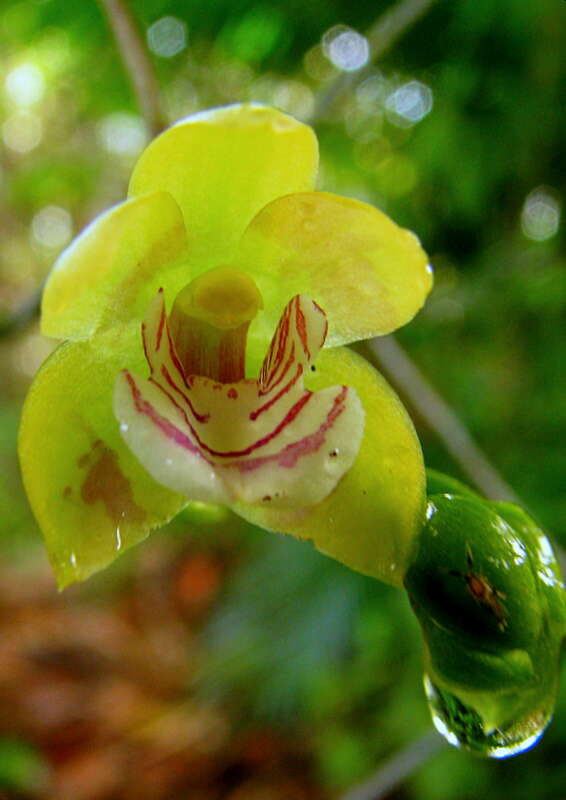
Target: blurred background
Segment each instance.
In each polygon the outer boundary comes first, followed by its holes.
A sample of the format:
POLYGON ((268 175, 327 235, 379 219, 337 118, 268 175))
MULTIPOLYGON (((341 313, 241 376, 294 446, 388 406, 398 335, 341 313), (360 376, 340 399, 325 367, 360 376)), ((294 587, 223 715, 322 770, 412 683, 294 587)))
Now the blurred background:
MULTIPOLYGON (((423 693, 420 633, 403 593, 356 574, 295 541, 259 532, 223 512, 195 505, 100 576, 58 595, 20 480, 15 449, 19 412, 32 376, 55 344, 40 337, 35 313, 39 288, 56 256, 97 212, 122 199, 132 163, 152 134, 138 107, 103 8, 95 0, 1 0, 0 19, 0 798, 178 800, 332 800, 375 773, 380 789, 368 795, 423 800, 566 797, 566 680, 553 722, 537 749, 515 759, 491 763, 436 745, 423 693)), ((382 0, 272 0, 129 0, 160 88, 162 115, 170 122, 202 108, 244 100, 266 102, 316 124, 322 151, 320 187, 373 203, 419 235, 436 269, 436 285, 426 307, 397 339, 532 512, 566 547, 566 404, 564 400, 566 265, 562 211, 565 193, 566 4, 560 0, 405 0, 396 5, 382 0), (395 37, 384 15, 406 11, 395 37)), ((408 394, 405 398, 419 432, 428 465, 467 479, 423 411, 415 408, 408 394)))

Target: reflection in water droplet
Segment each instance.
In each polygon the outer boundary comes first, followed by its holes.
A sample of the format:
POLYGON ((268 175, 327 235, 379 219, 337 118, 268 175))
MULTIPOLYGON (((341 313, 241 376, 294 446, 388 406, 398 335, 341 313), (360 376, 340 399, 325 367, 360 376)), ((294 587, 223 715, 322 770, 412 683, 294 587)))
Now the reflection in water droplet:
POLYGON ((73 551, 70 556, 69 559, 69 563, 70 563, 72 567, 76 569, 77 565, 77 560, 76 555, 73 551))
POLYGON ((543 702, 541 707, 499 728, 489 727, 474 708, 466 705, 453 694, 433 684, 428 675, 424 674, 424 685, 434 725, 438 731, 451 745, 463 748, 491 758, 504 758, 522 753, 535 745, 552 719, 553 703, 551 698, 547 703, 543 702))
POLYGON ((121 536, 120 529, 121 528, 117 527, 115 532, 116 538, 116 551, 120 551, 122 547, 122 541, 121 536))

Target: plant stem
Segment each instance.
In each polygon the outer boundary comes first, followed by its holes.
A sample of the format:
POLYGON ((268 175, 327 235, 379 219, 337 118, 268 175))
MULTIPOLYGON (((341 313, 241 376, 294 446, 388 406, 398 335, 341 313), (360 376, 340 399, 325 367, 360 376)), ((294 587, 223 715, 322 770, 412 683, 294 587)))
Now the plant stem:
POLYGON ((384 55, 429 9, 436 0, 401 0, 397 4, 382 14, 365 34, 370 46, 370 57, 368 63, 361 69, 351 72, 342 72, 324 89, 317 96, 314 109, 309 122, 315 124, 324 118, 340 96, 351 90, 354 86, 360 82, 371 72, 372 64, 384 55))
POLYGON ((373 340, 363 347, 364 355, 386 374, 394 385, 405 397, 409 403, 441 441, 447 451, 472 483, 489 499, 519 503, 519 498, 474 440, 460 419, 448 404, 435 389, 407 353, 393 336, 373 340))
POLYGON ((345 793, 339 800, 378 800, 388 795, 397 788, 414 772, 442 750, 449 746, 436 731, 429 731, 418 739, 412 742, 406 747, 398 752, 388 761, 383 765, 367 780, 345 793))
POLYGON ((120 55, 137 100, 140 111, 145 119, 152 136, 156 135, 167 126, 161 109, 159 95, 159 88, 155 73, 143 36, 126 0, 98 0, 106 13, 117 44, 120 55))
POLYGON ((39 316, 43 286, 40 286, 12 313, 4 319, 0 319, 0 339, 7 337, 20 331, 25 328, 39 316))

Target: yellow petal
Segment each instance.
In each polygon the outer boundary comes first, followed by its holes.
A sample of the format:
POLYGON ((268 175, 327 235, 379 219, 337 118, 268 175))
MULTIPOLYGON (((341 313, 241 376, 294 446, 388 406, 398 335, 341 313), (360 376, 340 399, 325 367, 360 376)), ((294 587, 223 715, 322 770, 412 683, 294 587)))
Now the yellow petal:
POLYGON ((186 499, 155 483, 123 443, 112 409, 112 395, 116 374, 125 364, 138 369, 143 358, 138 325, 98 336, 94 342, 66 343, 59 347, 43 366, 34 380, 24 408, 19 441, 20 460, 25 485, 32 508, 44 535, 47 547, 60 587, 85 578, 111 563, 119 553, 145 538, 151 529, 166 522, 186 504, 186 499), (134 339, 139 356, 132 358, 127 352, 134 352, 134 339))
POLYGON ((309 382, 309 388, 318 389, 338 383, 348 384, 355 389, 362 402, 366 415, 364 436, 357 459, 335 489, 323 502, 308 510, 289 512, 239 504, 233 508, 240 515, 259 526, 311 541, 319 550, 358 571, 400 587, 423 519, 425 495, 425 474, 420 446, 410 419, 398 398, 383 378, 360 356, 344 348, 323 350, 317 360, 317 368, 309 382))
POLYGON ((316 138, 310 128, 273 109, 250 104, 230 106, 200 113, 181 121, 163 133, 142 154, 134 170, 128 194, 135 196, 148 191, 163 190, 171 193, 181 208, 202 269, 217 265, 230 258, 247 224, 264 205, 280 195, 313 188, 317 168, 318 154, 316 138))
POLYGON ((49 276, 44 292, 42 308, 42 332, 48 336, 75 339, 87 338, 97 329, 137 315, 141 317, 149 300, 159 286, 160 270, 186 257, 187 243, 182 214, 172 197, 164 192, 154 192, 117 205, 94 220, 57 260, 49 276))
POLYGON ((262 210, 249 225, 242 239, 238 264, 254 278, 262 294, 266 311, 259 316, 253 329, 257 338, 268 339, 289 294, 307 293, 323 307, 329 322, 328 345, 332 346, 388 333, 409 321, 421 307, 432 285, 432 275, 427 258, 414 234, 399 227, 383 213, 362 202, 322 192, 304 192, 276 199, 262 210))

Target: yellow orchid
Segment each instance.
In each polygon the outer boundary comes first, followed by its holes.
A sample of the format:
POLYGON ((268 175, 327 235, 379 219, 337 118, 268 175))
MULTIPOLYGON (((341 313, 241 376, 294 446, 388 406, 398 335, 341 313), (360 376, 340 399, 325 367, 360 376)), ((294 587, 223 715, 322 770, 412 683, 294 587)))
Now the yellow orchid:
POLYGON ((414 317, 431 287, 431 270, 416 238, 370 205, 313 189, 319 155, 313 130, 274 109, 253 105, 236 105, 197 114, 174 125, 151 143, 138 160, 130 182, 129 199, 98 217, 59 258, 49 277, 43 298, 42 327, 44 335, 66 339, 38 372, 26 401, 20 434, 20 456, 27 493, 43 532, 60 587, 85 578, 174 516, 192 499, 226 504, 243 517, 263 527, 311 540, 319 549, 355 569, 401 586, 424 507, 424 471, 419 444, 408 416, 390 387, 361 357, 339 345, 390 332, 414 317))

